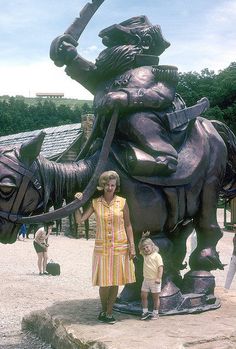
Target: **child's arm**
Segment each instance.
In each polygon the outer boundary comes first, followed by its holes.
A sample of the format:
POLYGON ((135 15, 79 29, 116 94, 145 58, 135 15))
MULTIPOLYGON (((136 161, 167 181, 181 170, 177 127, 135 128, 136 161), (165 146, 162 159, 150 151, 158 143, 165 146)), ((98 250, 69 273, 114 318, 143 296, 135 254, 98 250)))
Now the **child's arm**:
POLYGON ((163 272, 163 265, 162 265, 158 267, 158 271, 156 280, 154 281, 157 283, 161 283, 163 272))

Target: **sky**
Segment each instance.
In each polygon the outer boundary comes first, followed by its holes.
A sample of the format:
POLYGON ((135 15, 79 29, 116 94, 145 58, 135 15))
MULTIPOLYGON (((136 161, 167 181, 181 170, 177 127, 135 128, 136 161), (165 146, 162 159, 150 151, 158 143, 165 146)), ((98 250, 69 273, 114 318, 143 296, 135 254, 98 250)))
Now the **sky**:
MULTIPOLYGON (((182 72, 196 71, 200 73, 203 69, 208 68, 216 73, 228 67, 230 63, 236 61, 236 46, 235 42, 236 34, 236 0, 105 0, 87 26, 79 41, 78 52, 85 58, 93 62, 104 47, 98 34, 101 30, 113 24, 121 22, 133 16, 146 15, 152 23, 160 25, 164 36, 172 45, 160 56, 160 64, 175 65, 182 72)), ((0 95, 35 97, 36 92, 63 92, 66 98, 75 98, 88 100, 94 97, 77 82, 73 81, 64 71, 64 67, 60 68, 56 67, 49 57, 49 50, 52 40, 63 33, 72 23, 87 2, 83 0, 0 0, 0 30, 1 34, 0 45, 0 74, 2 83, 0 85, 0 95)))

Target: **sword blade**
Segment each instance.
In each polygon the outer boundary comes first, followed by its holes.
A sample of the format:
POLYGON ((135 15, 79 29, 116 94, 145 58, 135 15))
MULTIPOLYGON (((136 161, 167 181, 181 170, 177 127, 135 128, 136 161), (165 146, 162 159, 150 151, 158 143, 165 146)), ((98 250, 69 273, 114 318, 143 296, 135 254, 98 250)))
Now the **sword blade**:
POLYGON ((87 3, 84 7, 80 12, 80 16, 76 18, 75 19, 73 23, 69 26, 65 32, 65 34, 70 34, 68 35, 72 36, 77 42, 85 28, 92 17, 97 10, 105 0, 92 0, 92 3, 87 3))

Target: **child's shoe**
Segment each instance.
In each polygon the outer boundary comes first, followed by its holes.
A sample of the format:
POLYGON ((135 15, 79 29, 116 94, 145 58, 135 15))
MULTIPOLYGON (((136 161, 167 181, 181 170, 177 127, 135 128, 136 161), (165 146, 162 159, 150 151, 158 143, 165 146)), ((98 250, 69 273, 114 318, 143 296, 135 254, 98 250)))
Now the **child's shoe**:
POLYGON ((101 322, 105 322, 106 318, 106 313, 102 311, 103 312, 100 312, 98 316, 98 320, 101 322))
POLYGON ((141 320, 146 320, 150 318, 151 318, 152 314, 149 312, 144 312, 146 313, 142 313, 141 320))
POLYGON ((152 313, 151 316, 151 320, 158 320, 159 318, 159 314, 157 313, 152 313))

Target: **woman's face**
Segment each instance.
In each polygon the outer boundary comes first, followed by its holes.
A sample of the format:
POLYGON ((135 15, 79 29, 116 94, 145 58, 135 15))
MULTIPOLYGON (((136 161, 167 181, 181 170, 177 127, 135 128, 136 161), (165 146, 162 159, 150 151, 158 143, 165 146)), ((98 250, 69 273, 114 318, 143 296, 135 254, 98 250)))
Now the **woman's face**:
POLYGON ((116 179, 112 179, 108 181, 104 186, 104 191, 105 193, 109 193, 114 194, 116 189, 116 179))

